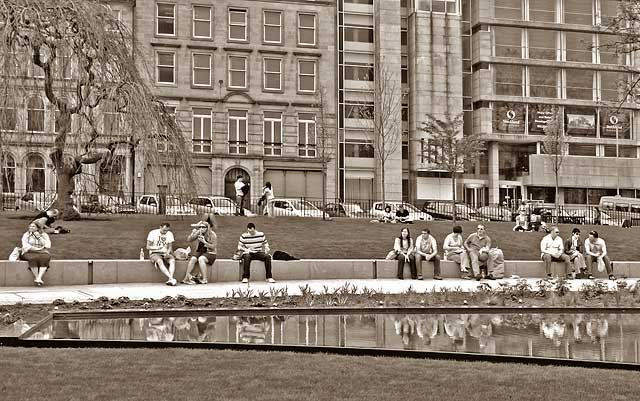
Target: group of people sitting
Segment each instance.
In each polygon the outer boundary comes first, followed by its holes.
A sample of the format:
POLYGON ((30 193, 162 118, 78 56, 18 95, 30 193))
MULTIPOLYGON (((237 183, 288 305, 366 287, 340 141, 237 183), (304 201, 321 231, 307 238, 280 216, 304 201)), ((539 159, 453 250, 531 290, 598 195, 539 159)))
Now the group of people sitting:
POLYGON ((543 238, 540 243, 541 257, 545 264, 545 270, 547 278, 552 278, 551 261, 560 262, 565 264, 565 276, 570 279, 575 278, 579 275, 585 278, 593 279, 592 271, 594 262, 596 263, 600 272, 606 270, 610 280, 615 280, 612 263, 609 258, 605 242, 595 230, 589 232, 588 237, 583 243, 580 238, 581 232, 579 228, 574 228, 570 237, 564 240, 560 237, 560 230, 556 227, 550 227, 550 233, 543 238))
MULTIPOLYGON (((189 256, 186 272, 182 282, 187 285, 208 283, 207 265, 214 265, 217 255, 217 247, 218 239, 215 231, 217 227, 214 216, 209 213, 203 220, 191 225, 193 229, 187 237, 187 241, 197 241, 195 253, 189 256), (198 264, 198 273, 193 272, 198 264)), ((257 231, 254 223, 250 222, 247 226, 247 231, 241 234, 238 244, 237 258, 240 262, 243 271, 242 278, 242 283, 248 283, 250 278, 250 264, 252 260, 260 260, 264 262, 267 282, 275 283, 271 270, 271 258, 269 245, 263 232, 257 231)), ((166 284, 172 286, 176 285, 178 281, 174 278, 175 268, 175 257, 173 251, 173 244, 175 240, 169 223, 165 222, 157 229, 150 231, 147 237, 147 248, 150 260, 153 264, 167 279, 166 284)))
POLYGON ((386 205, 384 209, 383 215, 378 219, 371 220, 371 222, 392 223, 397 223, 412 224, 413 220, 410 216, 409 211, 403 206, 405 205, 400 204, 394 213, 390 205, 386 205))
MULTIPOLYGON (((461 278, 481 280, 485 278, 490 279, 504 278, 504 257, 502 251, 496 247, 492 247, 491 239, 486 233, 485 225, 477 225, 477 231, 464 239, 461 226, 454 226, 452 232, 448 234, 443 243, 444 255, 444 260, 450 260, 457 263, 461 274, 461 278), (486 265, 486 272, 480 268, 486 265)), ((433 261, 434 271, 433 279, 441 280, 440 259, 436 239, 430 234, 430 230, 426 227, 422 229, 421 233, 414 242, 407 227, 403 227, 395 241, 393 250, 387 255, 387 259, 394 259, 398 261, 397 268, 397 279, 403 279, 404 263, 409 264, 412 279, 422 280, 422 261, 433 261)))

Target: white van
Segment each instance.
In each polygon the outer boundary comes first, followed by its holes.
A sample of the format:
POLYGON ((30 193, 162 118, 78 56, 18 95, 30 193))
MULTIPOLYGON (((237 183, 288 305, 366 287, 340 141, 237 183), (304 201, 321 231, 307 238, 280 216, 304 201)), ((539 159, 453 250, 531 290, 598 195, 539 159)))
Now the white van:
POLYGON ((616 218, 620 219, 629 220, 633 226, 640 225, 640 198, 623 197, 621 196, 618 195, 614 196, 602 196, 600 199, 599 205, 602 210, 607 212, 616 218))

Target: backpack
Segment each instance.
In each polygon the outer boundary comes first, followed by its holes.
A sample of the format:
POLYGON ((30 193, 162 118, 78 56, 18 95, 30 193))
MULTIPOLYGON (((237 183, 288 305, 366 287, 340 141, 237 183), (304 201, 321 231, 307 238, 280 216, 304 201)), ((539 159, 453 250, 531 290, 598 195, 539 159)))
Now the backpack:
POLYGON ((276 250, 273 254, 273 260, 279 260, 288 261, 295 260, 299 260, 299 258, 297 258, 291 255, 286 252, 278 250, 276 250))

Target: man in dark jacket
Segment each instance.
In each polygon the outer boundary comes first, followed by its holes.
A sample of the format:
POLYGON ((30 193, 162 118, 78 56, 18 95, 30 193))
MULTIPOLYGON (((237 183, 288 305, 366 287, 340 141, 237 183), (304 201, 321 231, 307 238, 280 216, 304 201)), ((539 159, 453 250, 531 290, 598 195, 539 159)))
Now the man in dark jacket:
POLYGON ((586 278, 592 279, 594 278, 588 270, 582 253, 583 249, 582 241, 580 239, 580 229, 576 227, 572 231, 571 237, 567 238, 564 243, 564 248, 565 252, 569 257, 574 266, 574 271, 578 273, 586 278))

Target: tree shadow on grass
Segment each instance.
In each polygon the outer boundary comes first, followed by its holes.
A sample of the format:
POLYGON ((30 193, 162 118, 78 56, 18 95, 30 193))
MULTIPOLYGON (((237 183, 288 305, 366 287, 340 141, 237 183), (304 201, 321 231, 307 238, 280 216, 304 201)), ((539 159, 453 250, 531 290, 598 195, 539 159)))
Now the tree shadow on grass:
MULTIPOLYGON (((113 219, 112 217, 108 216, 90 215, 92 216, 83 216, 78 220, 73 221, 112 221, 113 219)), ((24 214, 22 215, 6 216, 7 219, 20 220, 34 220, 37 214, 24 214)), ((61 222, 65 220, 57 220, 61 222)))

